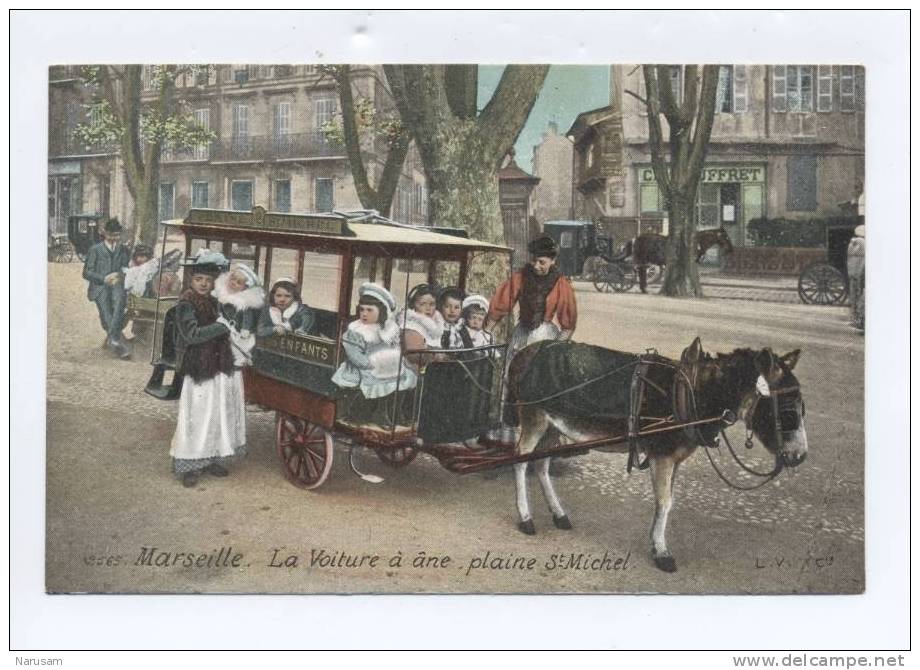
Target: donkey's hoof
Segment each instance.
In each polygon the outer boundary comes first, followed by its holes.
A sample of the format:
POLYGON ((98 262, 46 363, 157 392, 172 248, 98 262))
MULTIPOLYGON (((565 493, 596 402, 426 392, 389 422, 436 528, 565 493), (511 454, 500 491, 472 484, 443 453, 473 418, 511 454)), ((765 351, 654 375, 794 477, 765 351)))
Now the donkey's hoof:
POLYGON ((553 516, 553 522, 557 529, 571 530, 573 526, 566 514, 561 516, 553 516))
POLYGON ((527 535, 536 535, 536 529, 532 519, 528 519, 527 521, 521 521, 518 525, 518 529, 523 533, 527 535))
POLYGON ((677 571, 677 567, 676 562, 672 556, 666 555, 668 556, 658 556, 654 557, 655 565, 661 570, 668 573, 672 573, 677 571))

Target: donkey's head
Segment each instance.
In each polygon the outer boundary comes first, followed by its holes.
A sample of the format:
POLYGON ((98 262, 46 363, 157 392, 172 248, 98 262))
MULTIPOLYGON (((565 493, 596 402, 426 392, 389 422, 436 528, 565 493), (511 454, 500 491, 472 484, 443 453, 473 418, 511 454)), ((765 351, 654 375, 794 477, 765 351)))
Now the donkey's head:
POLYGON ((758 351, 740 349, 728 354, 719 354, 715 359, 704 353, 698 337, 682 355, 682 364, 698 360, 700 379, 703 385, 713 389, 708 400, 714 404, 709 410, 717 407, 736 409, 743 420, 749 433, 757 438, 784 466, 793 467, 803 462, 807 456, 808 444, 805 426, 805 408, 798 379, 792 371, 797 363, 801 353, 798 349, 778 357, 769 347, 758 351))
POLYGON ((734 251, 732 242, 725 228, 721 227, 716 230, 715 244, 718 244, 724 253, 730 254, 734 251))
POLYGON ((800 355, 800 350, 795 350, 782 356, 775 355, 771 349, 765 348, 754 355, 754 364, 759 375, 756 380, 754 392, 745 397, 742 417, 747 427, 767 449, 774 453, 787 466, 794 467, 803 462, 807 456, 808 444, 805 422, 805 407, 798 380, 792 371, 800 355))

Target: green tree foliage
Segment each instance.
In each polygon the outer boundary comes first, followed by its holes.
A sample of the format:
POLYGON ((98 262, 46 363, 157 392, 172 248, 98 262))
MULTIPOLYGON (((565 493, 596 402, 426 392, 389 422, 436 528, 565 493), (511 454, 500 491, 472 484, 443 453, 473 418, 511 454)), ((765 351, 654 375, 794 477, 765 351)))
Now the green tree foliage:
POLYGON ((86 109, 86 121, 77 126, 74 136, 87 143, 116 142, 123 162, 127 183, 134 205, 135 242, 149 244, 156 242, 159 172, 161 151, 165 148, 182 150, 206 144, 216 138, 216 134, 198 124, 185 101, 177 96, 176 81, 178 77, 187 74, 207 77, 209 65, 158 65, 150 67, 149 98, 143 100, 142 65, 96 65, 83 68, 83 82, 92 90, 92 98, 86 109))

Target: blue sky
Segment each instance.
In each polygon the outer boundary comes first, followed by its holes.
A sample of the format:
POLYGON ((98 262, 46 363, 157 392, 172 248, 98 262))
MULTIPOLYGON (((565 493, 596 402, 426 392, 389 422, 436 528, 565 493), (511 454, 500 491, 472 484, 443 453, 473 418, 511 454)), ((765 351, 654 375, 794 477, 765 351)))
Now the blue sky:
MULTIPOLYGON (((566 132, 578 114, 609 104, 609 66, 552 65, 528 120, 515 145, 517 163, 525 170, 532 171, 532 147, 539 143, 549 121, 556 121, 560 134, 566 132)), ((504 67, 500 65, 484 65, 479 68, 478 105, 480 109, 488 102, 497 85, 504 67)))

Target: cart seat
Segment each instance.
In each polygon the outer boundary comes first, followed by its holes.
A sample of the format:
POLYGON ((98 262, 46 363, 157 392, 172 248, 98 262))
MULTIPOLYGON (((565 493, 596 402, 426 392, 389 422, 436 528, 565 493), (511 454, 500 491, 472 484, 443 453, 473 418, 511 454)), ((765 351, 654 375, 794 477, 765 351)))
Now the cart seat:
POLYGON ((166 312, 163 322, 163 335, 159 355, 153 364, 154 369, 144 391, 153 397, 163 400, 172 400, 178 398, 181 392, 182 384, 182 376, 175 373, 177 355, 176 342, 175 305, 166 312), (164 378, 167 370, 173 370, 172 382, 168 385, 164 384, 164 378))

